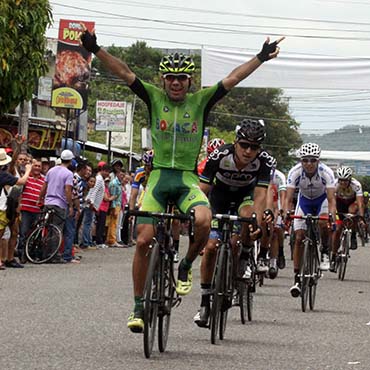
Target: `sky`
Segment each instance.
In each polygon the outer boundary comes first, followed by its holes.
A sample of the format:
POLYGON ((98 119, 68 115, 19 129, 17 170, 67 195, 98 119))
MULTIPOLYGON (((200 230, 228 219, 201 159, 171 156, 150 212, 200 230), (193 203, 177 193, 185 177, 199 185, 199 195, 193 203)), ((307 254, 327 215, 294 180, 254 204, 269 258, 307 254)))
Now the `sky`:
MULTIPOLYGON (((95 0, 55 1, 49 0, 53 10, 54 25, 47 32, 47 37, 56 37, 60 18, 64 19, 94 21, 99 45, 129 46, 137 40, 145 41, 149 46, 162 48, 199 49, 204 46, 240 48, 257 53, 268 35, 273 39, 283 36, 287 38, 280 44, 282 53, 296 53, 302 55, 331 56, 355 58, 370 56, 370 0, 226 0, 187 0, 186 2, 177 0, 126 0, 95 0)), ((368 90, 358 90, 354 91, 294 89, 284 90, 284 97, 289 98, 289 109, 292 116, 301 123, 300 132, 322 134, 352 124, 370 126, 370 86, 368 90)))

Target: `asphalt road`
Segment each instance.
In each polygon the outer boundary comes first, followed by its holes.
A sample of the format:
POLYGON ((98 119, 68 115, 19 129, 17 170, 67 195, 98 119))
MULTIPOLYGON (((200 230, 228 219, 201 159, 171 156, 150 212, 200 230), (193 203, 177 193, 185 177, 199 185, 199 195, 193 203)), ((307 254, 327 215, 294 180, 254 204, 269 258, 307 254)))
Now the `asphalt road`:
POLYGON ((143 335, 130 333, 126 327, 126 321, 132 307, 131 263, 134 249, 111 249, 84 252, 81 265, 27 265, 23 270, 9 269, 0 272, 0 370, 63 369, 77 370, 128 369, 188 369, 315 370, 369 370, 370 364, 370 246, 352 252, 345 282, 338 281, 335 275, 328 272, 319 282, 315 312, 301 313, 300 300, 289 297, 289 288, 292 283, 291 260, 275 281, 267 280, 255 297, 254 321, 241 326, 238 308, 232 308, 224 341, 218 346, 210 344, 210 330, 197 328, 192 321, 199 303, 199 260, 194 265, 194 289, 173 312, 170 336, 167 351, 161 355, 156 349, 150 360, 145 359, 143 352, 143 335))

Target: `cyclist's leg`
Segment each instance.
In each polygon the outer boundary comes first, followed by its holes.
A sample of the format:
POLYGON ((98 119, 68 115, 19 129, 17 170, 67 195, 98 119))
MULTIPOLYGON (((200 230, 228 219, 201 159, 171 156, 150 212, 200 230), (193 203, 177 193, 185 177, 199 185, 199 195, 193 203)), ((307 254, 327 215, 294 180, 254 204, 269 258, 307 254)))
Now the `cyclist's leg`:
POLYGON ((172 231, 173 245, 175 252, 174 258, 174 262, 178 262, 179 260, 179 251, 180 233, 181 225, 180 220, 178 220, 174 219, 172 222, 172 231))
MULTIPOLYGON (((301 261, 303 253, 303 246, 302 242, 305 236, 306 226, 305 220, 294 219, 293 226, 295 237, 293 253, 293 261, 294 283, 292 287, 290 288, 290 292, 293 297, 298 297, 301 291, 299 275, 301 261)), ((295 212, 296 215, 304 215, 304 212, 300 205, 300 201, 298 201, 295 212)))
MULTIPOLYGON (((329 243, 331 234, 332 233, 328 226, 328 221, 324 220, 320 220, 318 224, 319 224, 319 228, 321 243, 321 258, 320 269, 323 271, 328 271, 330 267, 329 255, 330 251, 329 249, 330 247, 329 243)), ((318 208, 319 210, 318 214, 324 217, 328 217, 328 201, 326 197, 318 208)))
POLYGON ((195 220, 194 241, 189 244, 189 247, 185 257, 181 261, 179 267, 178 278, 176 290, 179 295, 185 295, 190 292, 192 285, 192 271, 191 269, 192 263, 206 244, 208 240, 210 229, 212 215, 207 197, 199 188, 197 176, 191 172, 186 172, 184 171, 178 181, 176 191, 178 208, 184 213, 189 214, 190 210, 194 208, 195 214, 195 220))
POLYGON ((217 230, 214 234, 212 231, 209 239, 204 249, 204 253, 201 260, 200 270, 201 284, 201 300, 200 307, 197 313, 194 318, 194 322, 201 327, 205 327, 208 325, 208 321, 210 313, 210 303, 212 280, 213 275, 216 261, 217 253, 217 246, 218 239, 217 230))
MULTIPOLYGON (((350 249, 354 249, 353 250, 357 249, 358 245, 357 243, 356 232, 360 226, 359 221, 358 223, 357 219, 354 219, 352 230, 351 238, 351 242, 350 249)), ((348 212, 356 215, 358 212, 358 206, 356 202, 354 202, 348 206, 348 212)))

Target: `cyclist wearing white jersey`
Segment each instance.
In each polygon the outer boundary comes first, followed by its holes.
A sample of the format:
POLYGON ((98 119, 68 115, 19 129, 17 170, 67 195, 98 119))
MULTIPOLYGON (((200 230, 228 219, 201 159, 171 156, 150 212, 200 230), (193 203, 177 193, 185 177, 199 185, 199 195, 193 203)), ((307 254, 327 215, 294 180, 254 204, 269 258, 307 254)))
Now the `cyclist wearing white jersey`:
POLYGON ((281 269, 285 268, 284 244, 284 231, 282 217, 281 215, 286 198, 286 176, 281 171, 274 169, 269 187, 267 204, 267 208, 273 209, 274 215, 274 227, 270 244, 270 255, 269 276, 272 280, 277 276, 278 268, 281 269))
MULTIPOLYGON (((328 214, 328 210, 334 216, 336 212, 335 193, 335 180, 333 171, 323 163, 319 161, 321 150, 317 144, 313 143, 307 143, 302 145, 299 151, 300 162, 289 171, 287 183, 287 188, 286 211, 290 210, 293 203, 293 195, 296 188, 299 188, 299 194, 298 201, 295 212, 296 215, 304 215, 308 214, 324 216, 328 214)), ((294 265, 294 284, 290 290, 292 297, 299 297, 301 290, 298 274, 303 250, 302 246, 302 242, 305 236, 306 225, 305 220, 294 219, 294 231, 296 236, 293 255, 294 265)), ((328 248, 329 230, 326 222, 319 221, 322 250, 320 270, 329 270, 329 265, 328 248)))

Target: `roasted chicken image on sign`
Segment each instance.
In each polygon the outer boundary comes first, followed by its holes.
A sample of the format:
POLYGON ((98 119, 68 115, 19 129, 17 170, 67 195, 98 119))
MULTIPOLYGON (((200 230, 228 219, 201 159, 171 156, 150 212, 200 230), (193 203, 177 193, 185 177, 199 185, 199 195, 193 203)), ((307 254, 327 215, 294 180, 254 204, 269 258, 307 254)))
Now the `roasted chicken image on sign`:
POLYGON ((65 50, 58 53, 56 60, 54 86, 54 88, 59 87, 65 86, 70 87, 77 89, 82 89, 86 88, 86 83, 89 78, 90 69, 88 61, 78 52, 69 50, 65 50))

